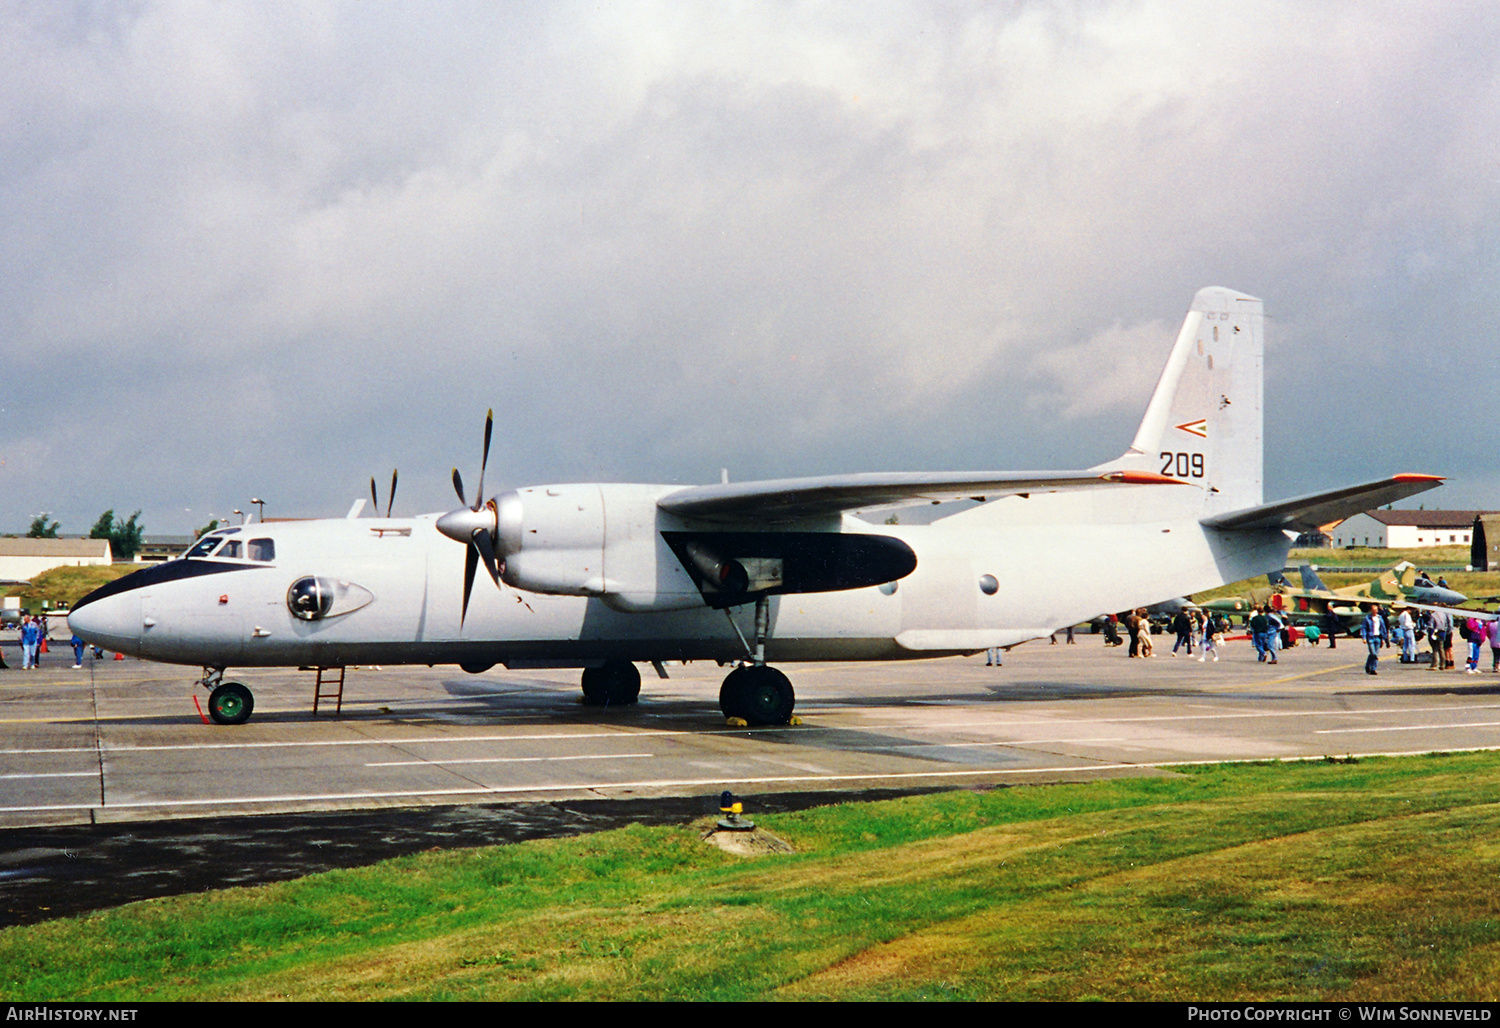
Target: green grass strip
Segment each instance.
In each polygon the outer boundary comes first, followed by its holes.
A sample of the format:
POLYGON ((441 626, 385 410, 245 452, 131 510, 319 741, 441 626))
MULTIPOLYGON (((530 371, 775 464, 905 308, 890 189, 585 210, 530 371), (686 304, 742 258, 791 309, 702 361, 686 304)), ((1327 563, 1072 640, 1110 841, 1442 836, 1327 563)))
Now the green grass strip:
POLYGON ((951 793, 757 818, 798 850, 790 855, 737 858, 703 843, 697 828, 631 828, 580 838, 435 853, 273 885, 142 903, 86 917, 0 931, 0 999, 8 1001, 238 999, 817 999, 1494 1000, 1500 970, 1500 756, 1487 753, 1335 763, 1213 766, 1168 777, 951 793))

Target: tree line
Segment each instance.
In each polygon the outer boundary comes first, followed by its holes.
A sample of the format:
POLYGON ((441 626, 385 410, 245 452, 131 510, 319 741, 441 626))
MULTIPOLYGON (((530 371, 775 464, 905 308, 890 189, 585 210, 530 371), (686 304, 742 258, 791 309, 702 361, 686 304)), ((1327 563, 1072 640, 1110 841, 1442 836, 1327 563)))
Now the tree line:
MULTIPOLYGON (((113 559, 125 561, 133 560, 142 545, 143 527, 139 520, 141 511, 137 511, 127 519, 117 520, 113 507, 99 516, 89 533, 89 539, 109 539, 113 559)), ((27 538, 58 538, 59 521, 49 520, 46 512, 35 517, 27 533, 27 538)))

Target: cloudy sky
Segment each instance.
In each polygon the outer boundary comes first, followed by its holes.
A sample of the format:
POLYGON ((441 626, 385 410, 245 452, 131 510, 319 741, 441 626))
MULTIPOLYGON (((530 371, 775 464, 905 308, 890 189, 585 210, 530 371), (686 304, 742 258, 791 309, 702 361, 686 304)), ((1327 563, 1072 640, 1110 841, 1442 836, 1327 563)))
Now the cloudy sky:
POLYGON ((452 508, 451 466, 474 482, 485 409, 497 412, 487 487, 584 480, 696 482, 882 469, 1058 468, 1109 460, 1127 445, 1188 302, 1201 285, 1225 285, 1264 297, 1267 308, 1267 499, 1413 470, 1453 476, 1427 505, 1500 507, 1496 401, 1500 396, 1500 7, 1491 3, 1085 2, 885 3, 109 2, 0 3, 0 531, 21 531, 42 510, 81 534, 104 508, 141 514, 148 533, 184 533, 261 495, 268 515, 336 516, 399 466, 398 514, 452 508))

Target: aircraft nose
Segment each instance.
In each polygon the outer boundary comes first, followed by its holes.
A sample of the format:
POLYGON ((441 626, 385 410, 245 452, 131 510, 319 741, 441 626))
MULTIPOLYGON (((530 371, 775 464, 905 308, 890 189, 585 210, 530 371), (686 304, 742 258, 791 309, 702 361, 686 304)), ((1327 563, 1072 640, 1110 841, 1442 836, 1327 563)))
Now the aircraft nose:
POLYGON ((132 590, 96 598, 87 597, 69 612, 67 619, 70 630, 87 643, 105 649, 134 654, 138 651, 142 629, 140 595, 132 590))

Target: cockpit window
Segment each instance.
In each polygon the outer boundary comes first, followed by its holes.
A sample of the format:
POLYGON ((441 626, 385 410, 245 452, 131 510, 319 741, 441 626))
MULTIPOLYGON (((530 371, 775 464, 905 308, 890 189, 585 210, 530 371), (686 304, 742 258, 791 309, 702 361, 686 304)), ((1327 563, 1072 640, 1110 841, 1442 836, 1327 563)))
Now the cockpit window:
POLYGON ((222 540, 222 536, 204 536, 184 554, 184 558, 206 557, 222 540))
MULTIPOLYGON (((228 537, 238 534, 241 530, 238 526, 216 530, 203 536, 188 550, 184 553, 183 558, 206 557, 228 537)), ((237 541, 231 545, 224 547, 218 555, 225 557, 242 557, 241 543, 237 541)), ((260 540, 269 544, 271 540, 260 540)))
POLYGON ((217 552, 217 556, 225 558, 233 558, 237 559, 242 557, 242 543, 237 540, 232 540, 225 543, 223 547, 217 552))
POLYGON ((250 560, 264 562, 273 562, 275 558, 275 550, 274 541, 269 538, 251 539, 248 545, 248 555, 250 560))

